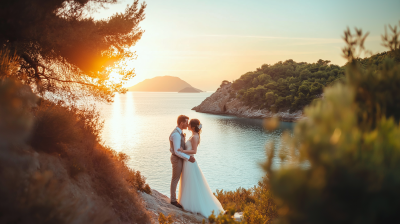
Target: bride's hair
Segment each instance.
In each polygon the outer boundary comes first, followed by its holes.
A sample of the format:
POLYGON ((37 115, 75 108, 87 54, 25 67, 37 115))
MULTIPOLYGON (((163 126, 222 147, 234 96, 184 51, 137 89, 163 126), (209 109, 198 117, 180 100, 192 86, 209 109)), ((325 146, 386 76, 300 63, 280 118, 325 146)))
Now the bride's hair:
POLYGON ((199 134, 199 138, 200 137, 201 129, 199 128, 200 122, 198 119, 191 119, 189 123, 189 124, 195 132, 199 134))

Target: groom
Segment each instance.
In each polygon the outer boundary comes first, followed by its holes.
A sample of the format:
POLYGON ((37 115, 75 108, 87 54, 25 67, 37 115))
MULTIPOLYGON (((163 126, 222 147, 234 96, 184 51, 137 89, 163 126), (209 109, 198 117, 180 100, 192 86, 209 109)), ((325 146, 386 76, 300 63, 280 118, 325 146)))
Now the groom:
POLYGON ((170 144, 171 159, 172 167, 172 176, 170 190, 171 200, 171 204, 179 208, 183 207, 177 202, 176 197, 176 188, 182 172, 183 163, 183 159, 189 161, 193 163, 195 162, 195 158, 193 157, 178 151, 177 150, 182 147, 185 151, 185 136, 182 131, 188 127, 188 122, 189 118, 184 115, 180 115, 177 120, 177 126, 172 132, 169 138, 170 144))

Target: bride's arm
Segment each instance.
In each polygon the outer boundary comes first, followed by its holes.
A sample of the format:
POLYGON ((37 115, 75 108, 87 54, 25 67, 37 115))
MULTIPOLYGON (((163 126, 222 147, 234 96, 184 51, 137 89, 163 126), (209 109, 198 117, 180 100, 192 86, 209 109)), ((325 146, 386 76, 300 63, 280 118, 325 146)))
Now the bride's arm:
POLYGON ((197 149, 199 141, 199 137, 197 136, 195 136, 190 139, 192 147, 192 150, 184 150, 180 149, 177 151, 185 152, 183 153, 190 154, 195 154, 197 153, 197 149))
POLYGON ((181 149, 180 147, 177 151, 182 153, 186 155, 189 154, 191 153, 187 153, 193 150, 183 150, 182 146, 181 149))

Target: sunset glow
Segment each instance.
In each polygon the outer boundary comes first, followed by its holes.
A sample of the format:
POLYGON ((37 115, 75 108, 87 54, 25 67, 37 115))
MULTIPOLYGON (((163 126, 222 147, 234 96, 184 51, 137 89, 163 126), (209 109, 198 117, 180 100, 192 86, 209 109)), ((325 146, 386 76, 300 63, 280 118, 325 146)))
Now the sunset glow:
MULTIPOLYGON (((290 59, 300 62, 315 63, 318 59, 329 60, 334 64, 343 65, 346 61, 341 56, 341 48, 345 45, 341 37, 347 27, 357 27, 370 32, 366 42, 366 47, 376 53, 385 50, 380 44, 380 35, 384 32, 382 24, 397 24, 399 19, 397 11, 400 7, 399 1, 318 1, 254 1, 250 2, 238 1, 174 1, 147 0, 146 18, 141 25, 145 32, 142 38, 133 49, 137 52, 138 58, 129 65, 135 68, 137 76, 126 85, 131 86, 146 79, 158 76, 177 76, 198 88, 208 91, 215 91, 223 79, 232 81, 248 71, 252 71, 264 64, 272 64, 290 59)), ((100 10, 95 14, 95 18, 105 18, 113 13, 118 11, 122 12, 129 1, 123 1, 118 4, 109 6, 107 10, 100 10)))

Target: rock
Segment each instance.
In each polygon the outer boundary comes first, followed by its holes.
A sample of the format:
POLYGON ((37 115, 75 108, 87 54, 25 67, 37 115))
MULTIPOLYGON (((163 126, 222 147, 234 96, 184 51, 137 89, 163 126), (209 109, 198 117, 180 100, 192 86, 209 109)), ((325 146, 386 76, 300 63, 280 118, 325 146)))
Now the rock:
POLYGON ((288 111, 282 111, 275 113, 266 109, 258 109, 247 106, 237 98, 231 97, 231 93, 234 93, 236 96, 236 91, 232 88, 232 84, 225 84, 209 97, 204 100, 201 104, 193 108, 196 112, 232 115, 241 117, 254 118, 267 118, 275 116, 279 118, 282 121, 286 121, 293 122, 303 118, 303 114, 301 110, 291 113, 287 110, 288 111))
POLYGON ((153 189, 151 195, 141 192, 140 193, 143 200, 146 205, 146 208, 150 213, 154 223, 158 223, 158 219, 159 213, 163 213, 165 216, 172 215, 173 219, 174 219, 174 223, 201 223, 204 218, 207 222, 207 218, 199 214, 194 214, 190 212, 178 208, 170 204, 170 200, 168 197, 153 189))
MULTIPOLYGON (((208 224, 208 216, 207 218, 199 214, 194 214, 190 212, 178 208, 170 204, 170 199, 165 195, 153 189, 151 190, 152 194, 150 195, 143 192, 139 192, 139 194, 142 198, 147 210, 150 214, 154 223, 158 223, 158 219, 159 213, 163 213, 165 216, 172 215, 174 223, 201 223, 204 218, 208 224)), ((243 218, 243 212, 236 212, 232 218, 236 221, 240 222, 243 218)))

